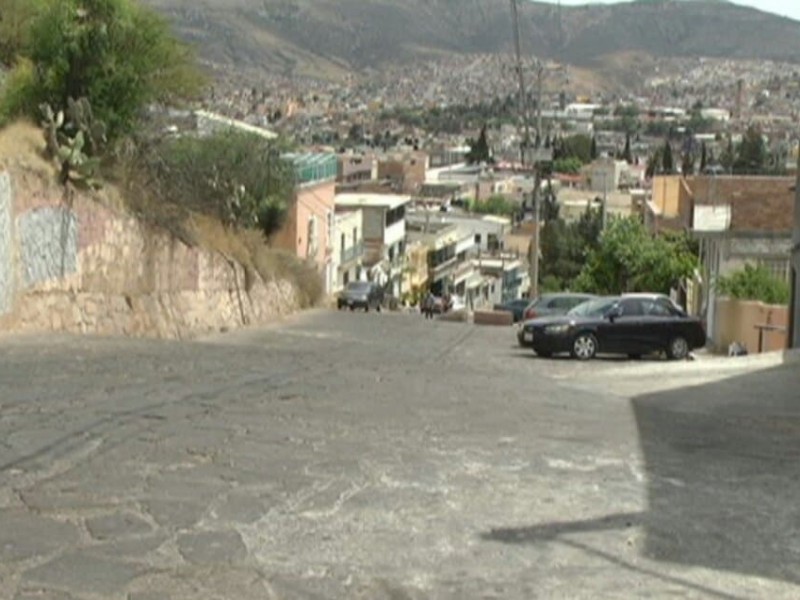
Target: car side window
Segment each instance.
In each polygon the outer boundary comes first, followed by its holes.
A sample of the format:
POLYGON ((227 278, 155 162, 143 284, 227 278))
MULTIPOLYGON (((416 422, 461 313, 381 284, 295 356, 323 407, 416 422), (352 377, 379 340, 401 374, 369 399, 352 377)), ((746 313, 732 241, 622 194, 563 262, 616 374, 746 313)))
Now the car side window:
POLYGON ((674 316, 674 313, 666 302, 661 300, 643 300, 644 311, 646 316, 663 317, 669 317, 674 316))
POLYGON ((638 299, 625 299, 619 303, 621 317, 631 317, 642 316, 645 314, 642 306, 642 302, 638 299))
POLYGON ((565 300, 565 307, 569 309, 573 308, 588 300, 586 298, 576 297, 566 297, 565 300))

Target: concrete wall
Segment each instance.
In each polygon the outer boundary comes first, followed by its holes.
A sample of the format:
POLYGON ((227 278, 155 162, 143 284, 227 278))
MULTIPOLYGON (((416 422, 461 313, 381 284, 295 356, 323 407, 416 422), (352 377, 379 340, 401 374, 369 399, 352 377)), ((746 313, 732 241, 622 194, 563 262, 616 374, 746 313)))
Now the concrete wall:
POLYGON ((17 171, 0 173, 0 332, 37 332, 50 331, 180 338, 269 321, 296 308, 296 290, 287 282, 265 282, 236 263, 214 252, 186 245, 164 232, 152 229, 122 211, 110 207, 105 195, 90 197, 76 194, 67 202, 62 188, 43 180, 42 176, 17 171))
POLYGON ((761 350, 765 352, 787 349, 788 335, 787 329, 789 318, 788 306, 779 305, 767 305, 761 302, 735 300, 727 298, 721 298, 716 301, 716 324, 713 341, 714 347, 717 351, 726 352, 730 343, 737 342, 744 345, 751 354, 757 353, 759 348, 759 332, 755 325, 770 324, 782 329, 778 331, 764 331, 761 350))

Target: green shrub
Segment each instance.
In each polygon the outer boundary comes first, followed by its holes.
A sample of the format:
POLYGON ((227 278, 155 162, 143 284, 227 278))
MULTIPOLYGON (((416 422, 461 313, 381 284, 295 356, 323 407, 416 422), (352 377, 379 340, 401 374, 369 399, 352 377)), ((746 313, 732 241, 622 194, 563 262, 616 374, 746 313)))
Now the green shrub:
POLYGON ((56 111, 66 108, 68 100, 88 99, 97 118, 108 126, 109 139, 113 139, 134 129, 142 109, 152 102, 166 102, 188 97, 199 91, 202 80, 194 65, 191 52, 171 34, 165 21, 150 10, 131 0, 45 0, 41 10, 24 25, 28 30, 20 33, 20 38, 28 41, 18 54, 33 63, 33 82, 28 75, 20 79, 27 85, 7 88, 2 102, 5 116, 24 114, 38 121, 38 106, 47 103, 56 111))
POLYGON ((788 304, 790 300, 790 286, 786 282, 779 279, 762 266, 755 266, 747 264, 744 269, 719 279, 716 286, 719 293, 740 300, 748 300, 759 301, 769 304, 788 304))
POLYGON ((35 83, 36 76, 33 62, 21 58, 6 77, 0 93, 0 126, 4 126, 17 117, 25 113, 32 114, 28 107, 36 106, 37 93, 35 83))
POLYGON ((30 39, 30 25, 44 5, 44 0, 0 0, 0 63, 11 65, 15 64, 20 54, 28 46, 30 39))
POLYGON ((219 218, 226 225, 261 230, 267 238, 279 230, 284 223, 294 190, 294 174, 291 166, 281 159, 278 146, 258 135, 231 130, 206 137, 187 136, 163 141, 150 148, 141 149, 139 174, 151 182, 151 190, 161 202, 179 205, 186 209, 219 218))
POLYGON ((476 213, 503 216, 510 216, 519 210, 519 206, 501 195, 494 195, 485 200, 473 200, 469 205, 470 211, 476 213))

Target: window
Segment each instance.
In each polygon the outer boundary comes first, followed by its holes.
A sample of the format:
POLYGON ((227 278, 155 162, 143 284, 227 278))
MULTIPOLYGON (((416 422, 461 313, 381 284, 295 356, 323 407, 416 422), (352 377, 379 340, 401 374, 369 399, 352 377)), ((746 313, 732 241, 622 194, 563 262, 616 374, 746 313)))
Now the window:
POLYGON ((307 238, 308 240, 307 257, 312 257, 316 256, 317 252, 317 242, 318 244, 317 235, 317 225, 316 216, 311 215, 308 221, 308 234, 307 238))
POLYGON ((630 317, 642 316, 645 314, 643 308, 641 299, 629 298, 620 302, 621 316, 630 317))
POLYGON ((661 317, 666 317, 673 316, 675 313, 666 301, 654 299, 654 300, 647 299, 642 301, 643 311, 646 316, 661 317))
POLYGON ((480 246, 482 242, 482 238, 481 234, 475 234, 474 239, 475 244, 479 246, 480 246))
POLYGON ((354 227, 352 232, 352 236, 353 246, 356 246, 358 243, 358 228, 354 227))
POLYGON ((346 237, 344 233, 342 233, 341 236, 341 254, 344 255, 346 247, 346 237))

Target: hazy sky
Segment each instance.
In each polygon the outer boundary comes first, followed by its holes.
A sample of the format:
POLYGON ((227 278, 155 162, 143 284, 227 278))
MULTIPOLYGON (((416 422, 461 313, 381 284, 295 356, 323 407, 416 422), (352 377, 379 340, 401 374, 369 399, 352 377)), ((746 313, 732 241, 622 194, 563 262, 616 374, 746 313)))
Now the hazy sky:
MULTIPOLYGON (((800 21, 800 0, 736 0, 734 3, 753 7, 761 10, 778 14, 783 16, 787 16, 800 21)), ((562 0, 562 4, 567 5, 584 5, 588 3, 605 2, 616 2, 620 0, 587 0, 562 0)), ((554 3, 557 0, 549 0, 554 3)))

